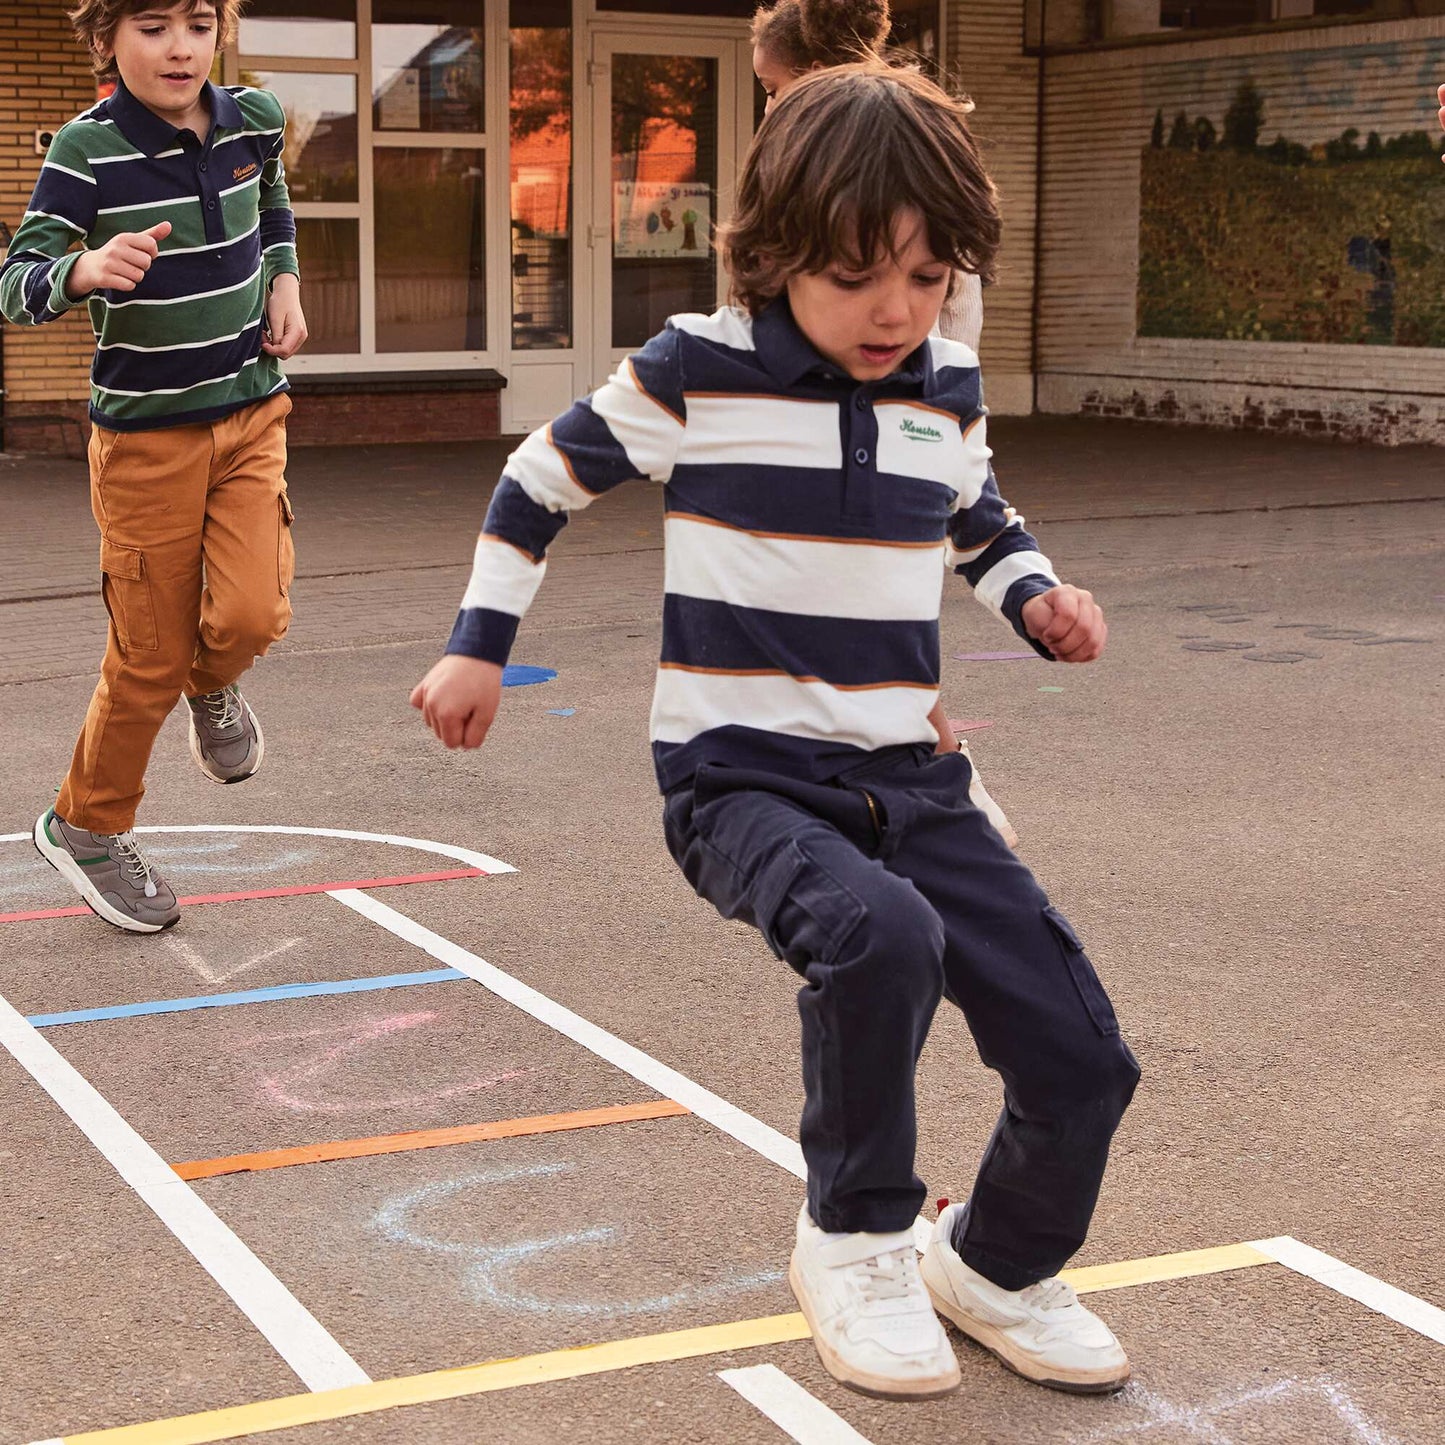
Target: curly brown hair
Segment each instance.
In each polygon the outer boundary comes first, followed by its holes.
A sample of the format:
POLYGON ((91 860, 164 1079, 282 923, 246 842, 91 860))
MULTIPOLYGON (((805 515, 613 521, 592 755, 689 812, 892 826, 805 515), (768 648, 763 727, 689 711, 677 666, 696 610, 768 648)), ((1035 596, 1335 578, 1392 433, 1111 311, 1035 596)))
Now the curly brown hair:
POLYGON ((101 79, 118 79, 118 72, 111 52, 117 27, 127 16, 150 11, 163 12, 182 7, 188 15, 205 6, 215 11, 217 26, 217 52, 231 42, 244 0, 80 0, 79 4, 68 12, 74 34, 89 56, 93 72, 101 79))
POLYGON ((815 67, 829 67, 868 59, 879 54, 892 22, 888 0, 777 0, 771 7, 760 7, 754 14, 751 27, 751 41, 791 71, 800 73, 815 67))
POLYGON ((902 211, 921 212, 931 252, 940 261, 990 281, 1002 231, 996 194, 965 119, 972 104, 953 98, 926 77, 873 60, 811 73, 791 87, 760 126, 741 168, 733 220, 722 229, 721 246, 735 301, 754 315, 784 289, 789 276, 820 273, 832 264, 863 270, 894 249, 894 223, 902 211))

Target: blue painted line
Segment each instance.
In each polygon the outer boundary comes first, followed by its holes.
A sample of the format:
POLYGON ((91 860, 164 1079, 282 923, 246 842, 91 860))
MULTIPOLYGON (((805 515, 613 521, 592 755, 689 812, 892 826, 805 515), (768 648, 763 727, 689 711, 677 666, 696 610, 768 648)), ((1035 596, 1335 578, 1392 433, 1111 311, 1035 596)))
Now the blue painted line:
POLYGON ((502 682, 503 687, 524 686, 554 680, 558 675, 556 670, 544 667, 518 664, 507 664, 504 668, 502 682))
POLYGON ((161 1013, 169 1013, 291 998, 380 990, 461 979, 467 976, 457 969, 448 967, 424 971, 331 982, 299 983, 245 991, 147 1002, 27 1016, 27 1021, 37 1028, 161 1013))

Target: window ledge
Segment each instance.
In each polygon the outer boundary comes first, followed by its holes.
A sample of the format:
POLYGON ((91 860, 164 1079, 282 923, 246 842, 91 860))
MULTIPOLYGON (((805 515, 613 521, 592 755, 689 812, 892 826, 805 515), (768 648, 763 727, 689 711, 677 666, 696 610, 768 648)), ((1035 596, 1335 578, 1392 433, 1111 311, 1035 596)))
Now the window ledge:
POLYGON ((497 391, 506 387, 507 379, 498 371, 486 368, 460 370, 426 371, 359 371, 327 373, 297 372, 288 377, 291 391, 297 395, 398 394, 441 391, 447 392, 497 391))

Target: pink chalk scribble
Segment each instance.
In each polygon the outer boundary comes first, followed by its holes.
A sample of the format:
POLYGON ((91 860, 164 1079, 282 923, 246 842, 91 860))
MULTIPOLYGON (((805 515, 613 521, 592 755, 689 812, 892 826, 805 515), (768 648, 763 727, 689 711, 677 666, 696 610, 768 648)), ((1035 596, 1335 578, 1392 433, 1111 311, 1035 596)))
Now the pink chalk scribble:
POLYGON ((278 1073, 261 1075, 261 1092, 274 1104, 298 1112, 334 1114, 372 1110, 412 1109, 478 1092, 542 1071, 540 1067, 517 1068, 487 1075, 443 1089, 387 1097, 340 1100, 316 1097, 304 1085, 315 1085, 369 1045, 421 1028, 439 1017, 433 1010, 372 1019, 363 1022, 307 1031, 260 1036, 237 1046, 249 1050, 267 1044, 311 1041, 337 1035, 345 1036, 298 1064, 278 1073))

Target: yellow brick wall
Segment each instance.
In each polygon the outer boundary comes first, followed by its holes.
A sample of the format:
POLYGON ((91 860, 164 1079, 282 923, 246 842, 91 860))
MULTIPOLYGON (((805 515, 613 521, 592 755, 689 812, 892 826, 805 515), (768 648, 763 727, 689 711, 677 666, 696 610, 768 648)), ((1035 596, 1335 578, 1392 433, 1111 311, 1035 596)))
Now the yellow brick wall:
MULTIPOLYGON (((95 80, 57 0, 0 0, 0 216, 13 232, 25 212, 42 160, 34 151, 34 130, 53 130, 95 102, 95 80)), ((95 341, 83 309, 43 328, 4 327, 4 384, 7 403, 72 402, 86 398, 88 369, 95 341)))
POLYGON ((997 283, 985 289, 981 360, 986 394, 991 411, 1002 414, 1028 413, 1033 406, 1032 376, 1036 166, 1037 58, 1023 54, 1024 0, 945 0, 945 61, 954 86, 971 96, 977 107, 971 122, 1000 195, 1004 224, 997 283))

